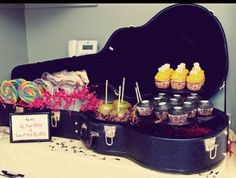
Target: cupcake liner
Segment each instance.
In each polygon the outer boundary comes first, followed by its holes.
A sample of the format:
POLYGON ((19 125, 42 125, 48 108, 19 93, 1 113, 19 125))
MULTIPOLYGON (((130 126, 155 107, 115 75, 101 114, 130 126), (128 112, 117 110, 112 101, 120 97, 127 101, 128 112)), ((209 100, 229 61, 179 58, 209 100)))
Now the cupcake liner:
POLYGON ((165 89, 169 88, 170 84, 170 82, 168 81, 155 81, 156 87, 161 89, 165 89))
POLYGON ((137 107, 137 110, 140 116, 150 116, 152 113, 152 109, 143 107, 137 107))
POLYGON ((194 110, 188 112, 188 118, 194 118, 196 116, 197 110, 198 109, 194 109, 194 110))
POLYGON ((188 89, 192 91, 199 91, 203 85, 203 82, 197 83, 191 83, 187 82, 187 89, 188 89))
POLYGON ((157 119, 162 120, 166 120, 168 117, 168 112, 160 111, 155 111, 155 115, 157 119))
POLYGON ((198 108, 197 113, 198 111, 198 115, 203 116, 208 116, 212 115, 213 108, 205 109, 198 108))
POLYGON ((186 84, 185 85, 185 81, 178 81, 172 80, 171 83, 171 88, 176 90, 180 90, 184 89, 186 84))
POLYGON ((178 115, 174 115, 168 114, 170 122, 176 125, 179 125, 184 124, 187 120, 187 118, 188 114, 178 115))

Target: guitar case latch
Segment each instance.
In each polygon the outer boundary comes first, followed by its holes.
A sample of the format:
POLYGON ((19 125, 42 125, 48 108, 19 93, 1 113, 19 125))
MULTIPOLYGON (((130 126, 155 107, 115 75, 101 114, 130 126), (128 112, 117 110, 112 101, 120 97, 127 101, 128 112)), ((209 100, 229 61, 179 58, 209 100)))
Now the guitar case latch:
POLYGON ((104 126, 105 138, 106 145, 111 146, 113 145, 113 140, 115 136, 116 128, 116 126, 104 126))
POLYGON ((205 151, 209 152, 209 158, 213 160, 214 159, 215 159, 217 154, 217 150, 218 144, 216 144, 216 137, 212 137, 214 138, 210 138, 205 140, 204 139, 205 151))
POLYGON ((51 111, 51 126, 55 128, 56 126, 57 128, 57 124, 60 120, 60 111, 51 111))

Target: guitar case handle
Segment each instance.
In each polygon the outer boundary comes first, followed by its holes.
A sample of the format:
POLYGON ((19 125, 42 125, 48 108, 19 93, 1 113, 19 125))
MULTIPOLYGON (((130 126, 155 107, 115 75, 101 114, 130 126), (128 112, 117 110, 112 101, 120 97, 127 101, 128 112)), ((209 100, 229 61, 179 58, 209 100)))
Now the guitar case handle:
POLYGON ((87 148, 91 148, 91 146, 95 137, 99 137, 99 134, 97 133, 98 132, 92 131, 89 129, 88 128, 87 124, 85 123, 84 122, 81 126, 80 138, 83 143, 84 143, 87 148))

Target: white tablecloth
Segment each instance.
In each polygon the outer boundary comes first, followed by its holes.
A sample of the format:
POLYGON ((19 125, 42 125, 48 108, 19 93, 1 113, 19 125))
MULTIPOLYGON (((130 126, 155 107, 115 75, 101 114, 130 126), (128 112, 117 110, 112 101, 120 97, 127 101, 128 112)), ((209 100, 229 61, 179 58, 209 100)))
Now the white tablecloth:
MULTIPOLYGON (((6 170, 13 173, 21 173, 27 178, 145 178, 173 178, 177 177, 207 178, 236 178, 236 145, 233 145, 234 154, 230 158, 228 153, 225 160, 213 169, 205 172, 188 175, 168 173, 165 173, 145 168, 138 164, 124 157, 110 156, 96 153, 93 151, 85 148, 81 141, 56 137, 52 137, 52 142, 30 143, 10 143, 8 133, 9 129, 6 127, 0 127, 0 175, 2 170, 6 170)), ((235 134, 230 130, 230 137, 232 140, 236 140, 235 134)))

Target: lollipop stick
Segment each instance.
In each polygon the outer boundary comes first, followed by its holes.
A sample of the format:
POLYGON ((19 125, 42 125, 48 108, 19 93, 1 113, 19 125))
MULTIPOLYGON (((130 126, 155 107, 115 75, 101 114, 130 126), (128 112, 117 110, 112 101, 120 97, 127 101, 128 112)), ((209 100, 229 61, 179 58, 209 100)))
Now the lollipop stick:
POLYGON ((125 81, 125 77, 123 77, 122 89, 121 102, 123 102, 124 95, 125 81))
POLYGON ((120 108, 121 93, 121 86, 119 86, 119 90, 118 101, 118 112, 120 108))
POLYGON ((106 80, 105 89, 105 104, 107 104, 107 100, 108 90, 108 80, 106 80))
POLYGON ((138 94, 137 87, 135 87, 135 90, 137 102, 138 104, 140 102, 138 94))
POLYGON ((142 97, 141 96, 139 88, 137 91, 138 91, 140 101, 142 101, 142 97))
POLYGON ((137 91, 139 96, 140 101, 142 101, 141 95, 139 87, 138 82, 136 82, 137 91))

